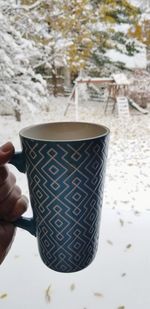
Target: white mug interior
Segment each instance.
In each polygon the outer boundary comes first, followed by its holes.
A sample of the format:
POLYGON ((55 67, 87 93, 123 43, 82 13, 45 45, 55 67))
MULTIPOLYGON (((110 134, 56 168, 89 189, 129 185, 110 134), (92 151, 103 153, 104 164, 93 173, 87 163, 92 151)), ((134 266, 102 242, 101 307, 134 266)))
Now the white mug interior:
POLYGON ((107 135, 109 133, 109 129, 106 127, 102 125, 92 123, 82 122, 57 122, 53 123, 48 123, 40 124, 32 126, 25 128, 20 131, 20 136, 26 138, 35 140, 54 141, 77 141, 91 139, 96 138, 107 135))

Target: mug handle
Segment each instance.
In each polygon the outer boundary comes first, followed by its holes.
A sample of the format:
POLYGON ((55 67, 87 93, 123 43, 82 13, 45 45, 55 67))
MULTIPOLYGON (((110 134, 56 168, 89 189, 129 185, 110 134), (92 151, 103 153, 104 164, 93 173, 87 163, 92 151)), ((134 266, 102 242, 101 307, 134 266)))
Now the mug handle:
MULTIPOLYGON (((29 232, 34 236, 36 236, 36 229, 35 222, 34 218, 27 218, 23 216, 21 216, 21 217, 13 222, 13 224, 17 227, 21 228, 28 231, 29 232)), ((16 152, 8 163, 9 163, 15 166, 20 172, 25 173, 26 171, 26 167, 25 158, 23 152, 19 151, 21 152, 16 152)))

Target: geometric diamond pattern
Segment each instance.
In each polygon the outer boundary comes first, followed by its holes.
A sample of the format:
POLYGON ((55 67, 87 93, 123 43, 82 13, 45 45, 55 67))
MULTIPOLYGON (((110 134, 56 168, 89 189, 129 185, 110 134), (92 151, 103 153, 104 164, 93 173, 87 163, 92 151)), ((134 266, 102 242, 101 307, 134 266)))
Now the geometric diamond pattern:
POLYGON ((22 138, 23 149, 26 155, 26 165, 31 202, 34 217, 36 224, 36 232, 40 254, 42 259, 47 266, 59 272, 72 272, 80 270, 86 267, 93 259, 97 251, 98 243, 100 219, 103 196, 103 191, 108 142, 108 136, 104 136, 93 140, 70 142, 52 142, 36 141, 25 138, 22 138))

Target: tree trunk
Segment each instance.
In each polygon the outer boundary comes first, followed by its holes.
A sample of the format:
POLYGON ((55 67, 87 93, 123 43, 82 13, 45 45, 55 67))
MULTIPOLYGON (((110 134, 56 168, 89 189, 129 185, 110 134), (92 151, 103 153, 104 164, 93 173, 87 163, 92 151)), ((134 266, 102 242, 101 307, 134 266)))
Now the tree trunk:
POLYGON ((146 53, 147 63, 146 69, 150 74, 150 48, 148 45, 146 49, 146 53))
POLYGON ((64 86, 69 89, 70 87, 71 89, 71 76, 70 71, 68 67, 65 67, 64 70, 64 86))

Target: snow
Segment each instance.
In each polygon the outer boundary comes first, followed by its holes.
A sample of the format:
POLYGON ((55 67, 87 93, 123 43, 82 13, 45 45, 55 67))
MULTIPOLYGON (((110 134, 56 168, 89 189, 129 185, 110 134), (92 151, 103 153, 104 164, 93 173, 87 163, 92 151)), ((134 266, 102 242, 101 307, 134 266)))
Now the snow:
MULTIPOLYGON (((103 124, 109 127, 111 131, 105 186, 102 216, 101 221, 99 248, 96 258, 89 267, 79 273, 69 274, 61 274, 48 269, 42 262, 39 256, 36 239, 24 231, 18 229, 17 234, 10 252, 0 270, 0 296, 6 292, 6 297, 0 300, 0 308, 7 309, 13 308, 18 309, 34 308, 39 309, 45 309, 49 306, 54 309, 100 309, 117 309, 121 308, 128 309, 150 309, 149 283, 150 273, 150 252, 149 248, 150 222, 150 178, 149 174, 150 164, 150 113, 146 115, 141 114, 134 110, 130 110, 130 117, 122 118, 108 112, 104 115, 103 106, 99 102, 85 101, 80 100, 79 109, 79 120, 103 124), (49 290, 50 298, 46 297, 49 290)), ((0 116, 0 145, 11 139, 17 151, 21 148, 18 133, 23 127, 32 124, 51 121, 75 120, 75 107, 73 103, 69 108, 67 115, 63 116, 68 102, 66 98, 51 98, 49 104, 50 112, 36 112, 32 113, 24 112, 21 122, 16 122, 14 117, 0 116)), ((16 171, 16 168, 10 167, 15 174, 24 194, 28 196, 28 192, 26 176, 16 171)), ((26 216, 31 216, 31 210, 29 206, 26 216)))
MULTIPOLYGON (((113 30, 120 32, 123 32, 125 34, 127 33, 130 27, 130 25, 125 23, 121 23, 119 24, 113 24, 112 26, 113 30)), ((108 27, 107 24, 101 22, 97 22, 96 26, 93 26, 93 29, 101 31, 107 31, 108 27)))
POLYGON ((120 51, 113 50, 115 49, 110 49, 110 50, 106 52, 106 56, 107 56, 113 61, 119 61, 125 63, 127 68, 132 69, 138 68, 139 69, 145 69, 147 64, 146 57, 146 52, 144 48, 138 53, 137 53, 133 56, 129 56, 119 52, 120 51))

